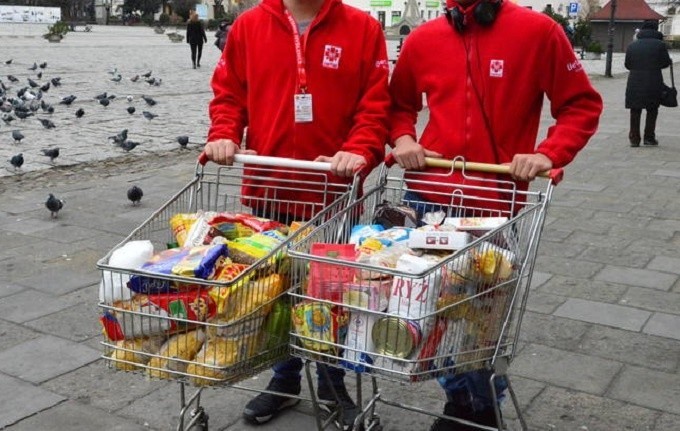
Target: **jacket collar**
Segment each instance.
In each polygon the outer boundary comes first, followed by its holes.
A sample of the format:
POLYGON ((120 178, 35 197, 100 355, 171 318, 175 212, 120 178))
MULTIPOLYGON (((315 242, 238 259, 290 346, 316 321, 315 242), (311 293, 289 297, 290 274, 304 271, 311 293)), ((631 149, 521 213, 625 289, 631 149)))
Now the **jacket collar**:
MULTIPOLYGON (((290 29, 290 26, 285 16, 283 2, 282 0, 261 0, 260 6, 280 19, 280 21, 284 24, 286 28, 290 29)), ((325 0, 319 12, 310 26, 310 28, 325 20, 327 16, 335 6, 341 4, 343 0, 325 0)))

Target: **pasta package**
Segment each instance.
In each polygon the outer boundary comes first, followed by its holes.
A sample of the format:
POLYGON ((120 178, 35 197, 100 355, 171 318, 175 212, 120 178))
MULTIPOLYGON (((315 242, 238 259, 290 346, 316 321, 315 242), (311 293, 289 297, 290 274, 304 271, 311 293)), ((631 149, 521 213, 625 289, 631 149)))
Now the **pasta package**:
POLYGON ((150 377, 154 377, 168 379, 173 371, 178 372, 184 372, 187 367, 187 361, 191 361, 199 351, 205 340, 205 335, 202 330, 195 330, 175 335, 170 338, 164 343, 159 352, 157 357, 153 357, 149 362, 147 372, 150 377))
POLYGON ((205 386, 212 385, 216 383, 215 379, 219 381, 226 379, 229 373, 223 369, 237 363, 241 347, 241 341, 235 338, 215 338, 207 341, 203 346, 196 356, 195 361, 187 366, 186 372, 192 376, 192 382, 199 386, 205 386), (200 376, 207 377, 202 379, 200 376))
MULTIPOLYGON (((269 303, 283 292, 285 287, 284 282, 284 278, 278 274, 272 274, 268 276, 254 280, 246 280, 228 287, 223 287, 215 286, 209 290, 209 294, 212 299, 217 305, 217 314, 228 322, 248 315, 260 307, 269 303)), ((264 314, 268 313, 271 308, 265 307, 264 314)))
POLYGON ((198 216, 197 214, 192 214, 180 213, 174 215, 169 221, 172 231, 177 243, 182 247, 186 241, 187 235, 193 224, 197 220, 198 216))
MULTIPOLYGON (((270 254, 275 249, 287 239, 285 235, 276 230, 272 230, 243 238, 237 238, 236 240, 228 242, 229 251, 231 259, 236 263, 251 265, 270 254)), ((272 258, 272 263, 282 258, 284 252, 280 251, 272 258)))
POLYGON ((164 336, 141 338, 136 338, 129 340, 121 340, 116 342, 116 346, 110 355, 114 366, 119 369, 125 371, 133 371, 148 363, 151 357, 150 354, 154 354, 159 351, 163 343, 164 336))

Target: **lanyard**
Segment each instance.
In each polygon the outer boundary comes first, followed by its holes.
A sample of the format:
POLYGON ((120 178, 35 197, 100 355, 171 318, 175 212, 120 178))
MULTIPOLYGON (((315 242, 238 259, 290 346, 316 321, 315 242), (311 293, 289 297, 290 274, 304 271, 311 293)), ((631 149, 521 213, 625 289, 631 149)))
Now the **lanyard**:
POLYGON ((291 26, 293 33, 296 53, 298 74, 299 86, 301 92, 306 94, 307 86, 307 81, 305 65, 304 52, 306 48, 306 42, 307 38, 304 38, 304 44, 301 40, 297 24, 291 14, 285 9, 285 14, 291 26))

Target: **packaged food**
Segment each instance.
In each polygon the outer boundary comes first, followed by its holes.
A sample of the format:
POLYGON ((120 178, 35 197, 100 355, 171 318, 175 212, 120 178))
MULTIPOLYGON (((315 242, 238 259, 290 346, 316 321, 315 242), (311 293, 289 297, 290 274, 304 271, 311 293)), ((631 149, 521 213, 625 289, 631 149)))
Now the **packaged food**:
POLYGON ((465 247, 470 241, 470 234, 466 232, 444 231, 429 229, 427 230, 413 230, 409 237, 408 246, 411 248, 433 249, 454 250, 459 250, 465 247))
MULTIPOLYGON (((216 267, 227 257, 227 247, 221 243, 220 245, 207 245, 190 248, 181 248, 166 250, 156 254, 142 266, 142 270, 163 275, 175 275, 205 279, 212 278, 216 267)), ((127 286, 136 293, 151 294, 177 291, 170 280, 136 275, 131 277, 127 286)))
POLYGON ((205 340, 205 335, 201 329, 175 335, 169 338, 163 345, 158 353, 158 357, 152 357, 148 364, 147 373, 150 377, 169 379, 172 372, 185 372, 189 361, 193 360, 205 340))
MULTIPOLYGON (((329 300, 336 302, 341 302, 342 298, 344 285, 351 282, 354 278, 355 273, 355 269, 341 264, 335 264, 313 261, 310 264, 310 269, 307 290, 307 295, 315 298, 329 300)), ((337 260, 352 262, 356 260, 356 253, 352 244, 339 244, 315 243, 311 245, 310 253, 315 256, 325 257, 337 260)))
POLYGON ((164 340, 164 336, 158 336, 154 337, 142 337, 129 340, 121 340, 116 342, 116 346, 110 355, 113 365, 117 368, 124 371, 133 371, 148 363, 151 357, 150 354, 156 354, 160 349, 164 340))
POLYGON ((223 236, 222 232, 210 224, 209 220, 213 218, 215 214, 214 212, 206 212, 198 211, 196 219, 187 232, 185 241, 182 244, 183 247, 195 247, 217 243, 221 241, 214 241, 218 238, 223 236))
MULTIPOLYGON (((153 244, 147 240, 141 240, 139 241, 129 241, 121 247, 113 251, 109 260, 108 264, 113 267, 123 269, 140 269, 148 260, 152 258, 154 249, 153 244)), ((99 297, 100 302, 110 304, 116 301, 131 299, 132 291, 126 286, 130 278, 130 274, 115 273, 106 270, 102 272, 102 281, 100 282, 99 297)))
POLYGON ((293 326, 296 333, 300 336, 299 341, 302 347, 312 350, 322 352, 333 352, 337 355, 338 349, 334 344, 340 344, 344 343, 349 315, 347 311, 341 308, 324 303, 316 302, 303 302, 295 306, 293 312, 293 326))
POLYGON ((508 217, 466 217, 460 218, 452 217, 448 217, 444 220, 444 224, 454 226, 457 230, 464 231, 488 231, 496 228, 508 221, 508 217))
POLYGON ((114 303, 114 308, 107 310, 100 319, 105 335, 112 341, 163 334, 173 333, 191 326, 195 322, 204 322, 213 317, 217 314, 217 307, 207 290, 199 290, 191 292, 170 293, 151 295, 137 295, 130 300, 114 303))
POLYGON ((198 214, 193 214, 179 213, 172 216, 169 222, 174 236, 176 240, 180 247, 183 246, 186 240, 187 234, 191 227, 198 217, 198 214))
MULTIPOLYGON (((228 242, 229 252, 231 259, 236 263, 251 265, 270 254, 286 240, 286 236, 277 231, 266 231, 266 232, 255 234, 249 237, 239 238, 228 242)), ((272 264, 282 258, 284 253, 281 250, 274 255, 269 263, 272 264)))
POLYGON ((385 277, 381 279, 357 279, 352 282, 343 285, 342 302, 345 304, 368 309, 375 311, 383 311, 387 309, 391 287, 393 282, 392 277, 385 277))
POLYGON ((291 311, 292 307, 288 298, 283 297, 273 303, 271 311, 268 315, 262 327, 263 337, 263 346, 264 350, 269 351, 288 344, 290 336, 291 324, 291 311))
POLYGON ((371 225, 355 225, 352 229, 349 244, 360 244, 364 239, 372 237, 385 230, 384 226, 377 224, 371 225))
POLYGON ((224 380, 228 378, 229 374, 226 368, 237 363, 239 358, 242 342, 235 338, 215 338, 207 341, 195 357, 194 361, 187 366, 186 373, 192 376, 190 381, 199 386, 208 386, 224 380))
POLYGON ((231 240, 241 237, 251 236, 255 233, 259 233, 272 230, 276 230, 284 234, 288 233, 289 228, 285 225, 277 221, 255 216, 250 214, 240 213, 220 212, 212 215, 208 220, 208 224, 220 230, 224 236, 231 240))
POLYGON ((395 205, 385 200, 383 203, 376 206, 374 217, 374 223, 382 225, 384 228, 388 229, 397 226, 415 228, 418 224, 417 212, 411 207, 403 205, 395 205))
POLYGON ((482 283, 492 285, 505 281, 511 277, 513 273, 513 266, 506 253, 504 253, 497 247, 495 248, 482 248, 472 251, 472 263, 475 275, 479 278, 482 283))
POLYGON ((343 359, 340 364, 346 368, 358 372, 364 372, 368 370, 373 362, 371 352, 375 352, 375 348, 372 336, 372 331, 377 318, 374 314, 357 311, 351 311, 350 313, 345 344, 346 348, 342 352, 343 359))
MULTIPOLYGON (((395 276, 388 305, 388 312, 396 315, 416 319, 425 316, 434 312, 436 308, 436 302, 441 289, 441 271, 433 271, 421 278, 405 276, 395 276)), ((419 274, 427 271, 432 266, 428 261, 420 257, 409 255, 402 255, 397 263, 397 271, 413 274, 419 274)))
MULTIPOLYGON (((285 290, 284 278, 277 274, 273 274, 256 280, 251 280, 247 279, 228 287, 223 287, 217 286, 210 288, 208 292, 210 296, 217 305, 217 314, 221 317, 229 321, 248 315, 260 307, 265 306, 271 302, 285 290)), ((265 314, 269 312, 270 308, 264 307, 265 314)))

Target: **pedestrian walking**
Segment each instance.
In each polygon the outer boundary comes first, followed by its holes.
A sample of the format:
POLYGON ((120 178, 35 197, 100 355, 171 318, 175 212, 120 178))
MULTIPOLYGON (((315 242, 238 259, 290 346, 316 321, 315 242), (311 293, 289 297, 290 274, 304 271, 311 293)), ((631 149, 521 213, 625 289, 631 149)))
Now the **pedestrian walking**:
POLYGON ((655 132, 662 91, 664 87, 662 69, 670 66, 672 61, 662 35, 658 30, 658 21, 649 20, 644 22, 636 40, 627 47, 625 59, 625 67, 630 71, 627 82, 625 97, 625 107, 630 110, 630 118, 629 141, 631 147, 639 147, 641 141, 648 146, 658 146, 655 132), (646 110, 644 133, 641 138, 640 132, 642 109, 646 110))
POLYGON ((202 51, 203 43, 208 41, 203 24, 199 19, 198 15, 195 11, 191 11, 189 21, 187 25, 186 35, 186 39, 190 46, 193 69, 200 68, 200 62, 202 55, 202 51))
MULTIPOLYGON (((250 151, 261 155, 330 162, 333 183, 348 182, 360 167, 369 170, 383 160, 387 133, 389 103, 386 42, 379 22, 364 12, 335 0, 263 0, 259 5, 240 15, 231 28, 228 42, 212 78, 214 97, 209 108, 211 123, 205 153, 211 161, 231 165, 235 154, 250 151), (248 130, 246 141, 242 137, 246 126, 248 130)), ((344 369, 317 364, 318 398, 334 403, 333 389, 337 394, 343 414, 342 428, 350 429, 359 411, 344 385, 344 369), (330 382, 322 377, 324 368, 328 371, 330 382)), ((267 422, 282 410, 297 403, 298 399, 263 392, 246 404, 243 414, 247 421, 256 424, 267 422)), ((276 364, 267 390, 287 394, 298 394, 301 389, 301 359, 295 358, 276 364)), ((244 181, 244 195, 251 196, 264 193, 265 188, 244 181)), ((302 200, 298 192, 291 190, 296 201, 302 200)), ((294 177, 283 172, 289 180, 292 184, 294 177)), ((285 201, 287 196, 277 195, 277 199, 285 201)), ((281 221, 292 215, 280 214, 281 221)), ((293 215, 307 218, 312 214, 293 215)), ((324 402, 323 408, 332 408, 324 402)))
MULTIPOLYGON (((405 41, 390 82, 392 101, 390 138, 395 159, 405 169, 424 169, 426 156, 450 159, 461 155, 467 161, 510 165, 510 174, 524 190, 540 171, 567 166, 597 130, 603 100, 592 86, 561 26, 545 15, 502 0, 447 0, 445 16, 424 23, 413 31, 405 41), (546 94, 555 120, 544 139, 536 144, 543 101, 546 94), (418 113, 423 107, 423 92, 428 100, 429 118, 421 137, 417 136, 415 127, 418 113)), ((490 385, 491 371, 480 370, 443 376, 438 380, 447 396, 444 413, 481 425, 497 427, 496 406, 502 400, 507 384, 502 376, 493 380, 498 397, 494 400, 490 385)), ((494 173, 480 181, 458 174, 442 176, 443 171, 432 169, 418 178, 423 182, 435 183, 445 178, 453 184, 488 187, 488 180, 498 180, 494 173)), ((403 200, 445 205, 452 200, 412 183, 403 200)), ((467 431, 475 428, 439 418, 431 427, 432 431, 450 430, 467 431)), ((474 201, 483 208, 502 204, 497 197, 490 197, 496 204, 474 201)))
POLYGON ((226 44, 227 39, 229 31, 231 26, 227 20, 221 21, 215 34, 216 39, 214 43, 217 48, 221 51, 223 51, 226 44))

